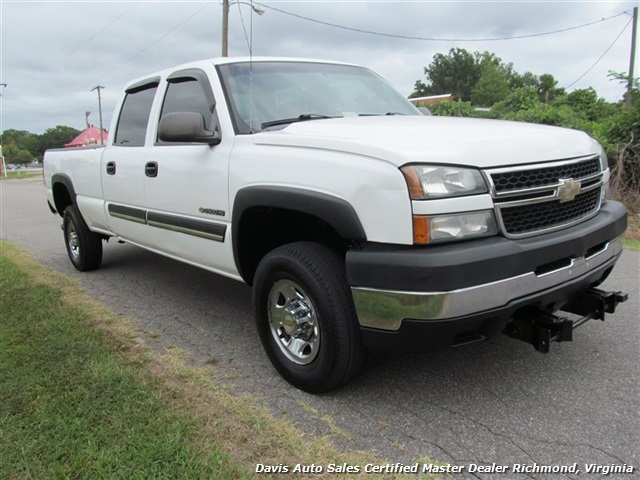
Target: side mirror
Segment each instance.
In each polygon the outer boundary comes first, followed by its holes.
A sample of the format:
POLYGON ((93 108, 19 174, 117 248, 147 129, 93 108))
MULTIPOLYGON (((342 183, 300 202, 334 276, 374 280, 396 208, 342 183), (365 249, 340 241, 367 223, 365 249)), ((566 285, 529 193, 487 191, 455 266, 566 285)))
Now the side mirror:
POLYGON ((423 106, 419 106, 418 109, 424 116, 432 116, 432 114, 428 108, 423 106))
POLYGON ((159 123, 158 136, 161 141, 166 142, 191 143, 205 143, 211 145, 218 145, 221 141, 220 134, 216 131, 206 130, 204 122, 204 118, 201 113, 189 112, 172 112, 162 116, 159 123))

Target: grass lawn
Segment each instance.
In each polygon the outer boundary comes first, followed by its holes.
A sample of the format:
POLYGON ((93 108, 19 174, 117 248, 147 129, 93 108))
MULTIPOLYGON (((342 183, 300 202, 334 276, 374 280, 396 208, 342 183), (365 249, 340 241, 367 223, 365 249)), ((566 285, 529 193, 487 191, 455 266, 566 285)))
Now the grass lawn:
POLYGON ((37 171, 23 170, 18 170, 16 171, 8 171, 6 177, 4 173, 0 174, 0 180, 11 179, 23 179, 38 176, 42 177, 42 170, 37 171))
MULTIPOLYGON (((328 438, 309 438, 290 423, 274 417, 247 395, 233 395, 228 387, 213 382, 210 369, 186 366, 186 353, 171 349, 163 356, 144 346, 143 335, 133 329, 130 321, 110 311, 85 295, 74 281, 40 265, 24 252, 11 244, 0 240, 0 479, 241 479, 254 477, 255 465, 310 465, 388 463, 367 452, 338 451, 328 438)), ((268 478, 320 478, 316 475, 277 474, 268 478)), ((361 471, 358 475, 340 474, 339 478, 373 478, 361 471)), ((386 474, 375 478, 418 478, 414 476, 386 474)))
POLYGON ((105 330, 95 328, 86 312, 69 302, 63 290, 38 281, 9 259, 6 244, 0 259, 0 284, 2 311, 0 349, 0 478, 249 478, 248 474, 213 444, 202 450, 197 444, 193 422, 186 416, 174 411, 166 400, 154 394, 162 383, 148 372, 141 357, 127 355, 133 345, 121 341, 105 330))
POLYGON ((640 251, 640 214, 630 212, 629 210, 628 217, 628 226, 627 230, 625 234, 624 243, 624 247, 635 250, 640 251))

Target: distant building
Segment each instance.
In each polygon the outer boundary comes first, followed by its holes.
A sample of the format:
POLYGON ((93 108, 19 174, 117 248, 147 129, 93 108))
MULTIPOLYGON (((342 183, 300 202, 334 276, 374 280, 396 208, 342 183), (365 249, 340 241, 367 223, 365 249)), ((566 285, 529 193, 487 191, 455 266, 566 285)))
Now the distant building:
MULTIPOLYGON (((97 145, 101 144, 100 137, 100 128, 93 126, 89 126, 75 138, 69 143, 65 144, 65 148, 69 148, 80 147, 90 145, 97 145)), ((103 141, 102 143, 106 144, 107 140, 108 133, 104 130, 102 130, 102 137, 103 141)))
POLYGON ((452 94, 444 94, 442 95, 436 95, 420 97, 412 98, 407 99, 412 103, 417 106, 427 106, 432 105, 436 103, 454 100, 452 94))

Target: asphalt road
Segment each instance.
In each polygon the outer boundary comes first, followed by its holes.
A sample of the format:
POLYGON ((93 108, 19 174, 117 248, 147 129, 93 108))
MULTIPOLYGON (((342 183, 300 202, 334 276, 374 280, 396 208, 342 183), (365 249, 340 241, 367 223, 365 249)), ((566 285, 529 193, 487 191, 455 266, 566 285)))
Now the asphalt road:
POLYGON ((399 356, 369 354, 363 372, 351 385, 331 394, 312 396, 290 386, 277 375, 263 352, 254 329, 250 289, 240 283, 113 241, 106 244, 102 269, 88 273, 78 273, 67 260, 59 219, 48 211, 41 179, 1 181, 0 186, 1 201, 0 236, 29 250, 41 263, 78 280, 87 293, 122 314, 133 318, 155 348, 178 346, 191 352, 195 363, 213 365, 217 379, 233 384, 238 391, 251 393, 276 414, 290 419, 311 435, 329 434, 342 447, 374 450, 387 461, 411 464, 431 459, 457 465, 479 464, 578 465, 582 475, 460 474, 455 478, 603 478, 584 473, 584 464, 633 465, 637 470, 631 475, 610 475, 605 478, 640 478, 640 281, 640 253, 627 250, 603 288, 628 291, 630 300, 605 322, 591 321, 576 331, 572 343, 554 344, 550 354, 538 354, 531 346, 505 337, 466 349, 429 354, 399 356))

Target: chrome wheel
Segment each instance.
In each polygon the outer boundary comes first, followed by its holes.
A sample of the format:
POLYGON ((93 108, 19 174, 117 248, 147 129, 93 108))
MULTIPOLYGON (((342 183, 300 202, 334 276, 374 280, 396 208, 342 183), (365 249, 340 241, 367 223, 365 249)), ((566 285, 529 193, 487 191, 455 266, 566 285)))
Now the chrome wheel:
POLYGON ((320 332, 316 310, 310 298, 301 287, 291 280, 278 280, 272 287, 269 293, 268 316, 270 329, 274 339, 284 355, 295 363, 305 365, 311 363, 317 356, 320 345, 320 332))
POLYGON ((80 271, 88 271, 99 267, 101 262, 103 252, 101 235, 90 231, 75 206, 71 205, 65 209, 63 217, 63 229, 65 245, 68 255, 74 267, 80 271))
POLYGON ((364 356, 364 349, 342 258, 325 246, 310 242, 296 242, 277 247, 264 256, 257 267, 253 282, 253 293, 257 327, 261 342, 271 362, 281 375, 294 386, 310 393, 328 392, 350 381, 360 369, 364 356))
POLYGON ((66 226, 66 230, 68 246, 68 251, 71 258, 74 262, 78 262, 80 258, 81 253, 80 248, 80 243, 77 230, 74 221, 69 221, 66 226))

